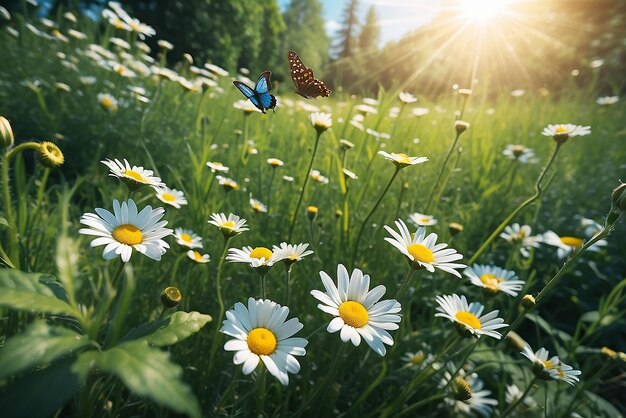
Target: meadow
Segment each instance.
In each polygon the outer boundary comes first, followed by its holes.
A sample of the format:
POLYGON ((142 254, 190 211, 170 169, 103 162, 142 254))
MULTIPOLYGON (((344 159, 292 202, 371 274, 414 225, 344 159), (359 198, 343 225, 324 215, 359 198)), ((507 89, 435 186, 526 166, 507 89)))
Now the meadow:
POLYGON ((0 213, 0 403, 5 417, 136 416, 450 416, 620 417, 624 411, 626 246, 624 173, 626 168, 625 102, 598 104, 596 68, 584 68, 580 77, 567 73, 568 88, 493 92, 486 84, 464 85, 461 79, 443 96, 422 97, 419 85, 381 91, 374 97, 360 97, 335 88, 329 97, 307 100, 294 94, 290 81, 273 84, 278 106, 262 115, 231 83, 237 79, 253 87, 258 76, 242 69, 235 73, 190 57, 167 67, 167 43, 152 52, 135 32, 98 25, 86 17, 61 14, 54 20, 9 16, 0 30, 0 127, 2 155, 2 202, 0 213))

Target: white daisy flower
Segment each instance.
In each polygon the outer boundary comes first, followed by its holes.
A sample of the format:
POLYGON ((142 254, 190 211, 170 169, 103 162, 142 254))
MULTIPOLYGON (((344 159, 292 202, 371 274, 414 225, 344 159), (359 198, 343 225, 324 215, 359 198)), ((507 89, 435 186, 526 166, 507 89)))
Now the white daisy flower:
MULTIPOLYGON (((560 236, 552 231, 548 231, 543 234, 542 241, 545 244, 557 247, 557 254, 558 258, 563 259, 567 257, 576 251, 577 251, 584 245, 585 239, 573 236, 560 236)), ((602 247, 607 245, 607 240, 601 239, 588 248, 587 251, 593 251, 597 252, 602 247)))
POLYGON ((252 268, 266 267, 270 267, 283 259, 283 254, 280 252, 274 252, 268 248, 264 247, 257 247, 253 248, 249 246, 246 246, 241 249, 233 248, 229 248, 226 260, 230 262, 240 262, 249 264, 252 268))
POLYGON ((521 225, 516 223, 506 226, 504 230, 499 236, 509 242, 519 246, 519 249, 522 256, 528 258, 530 255, 530 248, 539 248, 542 238, 540 235, 535 236, 531 236, 532 228, 528 225, 519 226, 521 225))
POLYGON ((228 310, 220 332, 235 338, 227 341, 224 346, 225 351, 236 351, 233 359, 234 365, 243 364, 242 374, 247 375, 254 371, 262 359, 268 371, 284 385, 288 385, 289 381, 288 373, 299 373, 300 365, 294 356, 302 356, 306 354, 305 348, 308 343, 306 339, 292 336, 304 327, 296 317, 285 321, 289 313, 289 309, 269 300, 249 298, 247 307, 242 303, 236 303, 232 309, 228 310))
MULTIPOLYGON (((514 383, 510 385, 506 385, 505 400, 506 404, 512 404, 518 401, 522 397, 523 393, 514 383)), ((525 412, 529 409, 537 407, 537 402, 530 396, 526 396, 522 402, 523 410, 520 410, 521 413, 525 412)))
POLYGON ((297 261, 300 261, 306 256, 313 254, 313 250, 307 250, 309 243, 302 243, 295 245, 287 244, 286 242, 282 242, 279 246, 274 245, 272 249, 273 253, 281 253, 280 256, 284 263, 291 264, 297 261))
POLYGON ((604 228, 601 224, 591 219, 586 218, 582 217, 580 225, 583 228, 585 237, 591 238, 600 232, 604 228))
POLYGON ((180 209, 182 205, 186 205, 189 203, 185 197, 183 192, 175 189, 171 189, 167 187, 163 187, 156 190, 156 197, 163 202, 176 208, 180 209))
POLYGON ((283 180, 288 182, 292 182, 294 181, 294 177, 285 175, 283 176, 282 177, 283 180))
POLYGON ((311 178, 316 181, 323 184, 327 184, 329 183, 329 179, 321 174, 320 171, 316 170, 311 170, 310 175, 311 178))
POLYGON ((106 110, 112 113, 117 112, 119 108, 117 99, 110 94, 106 93, 97 93, 97 99, 100 105, 106 110))
POLYGON ((620 97, 616 96, 605 96, 603 97, 599 97, 595 102, 599 105, 606 106, 614 104, 618 102, 620 97))
POLYGON ((404 103, 406 104, 415 103, 417 100, 417 98, 410 93, 408 92, 400 92, 399 95, 399 100, 404 103))
POLYGON ((129 262, 133 249, 155 260, 159 260, 169 247, 169 246, 162 238, 172 234, 172 229, 164 228, 168 221, 160 220, 165 212, 163 208, 152 209, 151 205, 147 206, 139 212, 134 201, 130 199, 121 203, 117 200, 113 200, 113 214, 104 208, 96 208, 95 213, 84 213, 79 222, 88 227, 79 229, 80 234, 98 236, 91 243, 91 247, 106 245, 103 251, 103 259, 108 260, 120 256, 123 262, 129 262))
POLYGON ((395 224, 400 232, 396 232, 390 227, 386 225, 384 227, 392 236, 393 238, 386 237, 385 240, 396 248, 408 258, 411 266, 415 269, 423 267, 430 272, 434 272, 436 268, 454 275, 461 278, 461 274, 454 269, 466 268, 466 265, 452 262, 460 259, 464 257, 454 249, 446 249, 447 245, 444 243, 436 244, 437 237, 437 233, 431 233, 425 237, 426 231, 424 227, 419 227, 413 236, 400 218, 395 224))
POLYGON ((217 175, 216 178, 218 181, 219 185, 221 185, 227 192, 232 190, 236 190, 239 189, 239 185, 233 179, 217 175))
POLYGON ((533 164, 538 162, 538 159, 536 158, 533 150, 522 145, 518 144, 509 144, 502 153, 506 158, 517 161, 523 164, 531 163, 533 164))
POLYGON ((354 109, 357 113, 358 112, 363 115, 368 114, 377 114, 378 110, 374 107, 366 104, 360 104, 356 106, 355 105, 354 109))
POLYGON ((386 291, 385 286, 379 285, 369 291, 370 277, 358 269, 354 269, 351 276, 343 265, 339 264, 337 270, 337 287, 325 272, 321 271, 320 274, 326 293, 316 290, 311 290, 311 295, 323 303, 317 305, 319 309, 336 317, 328 324, 327 331, 331 333, 340 331, 340 337, 343 342, 351 341, 355 347, 359 345, 362 337, 374 352, 382 356, 387 353, 384 344, 393 345, 393 339, 387 330, 395 330, 399 328, 401 305, 394 299, 379 301, 386 291))
POLYGON ((350 179, 351 180, 357 180, 358 178, 358 176, 352 171, 345 168, 343 168, 342 171, 346 180, 350 179))
POLYGON ((258 200, 253 198, 250 198, 249 202, 252 209, 256 212, 260 212, 264 213, 268 211, 267 206, 258 200))
POLYGON ((558 356, 549 357, 549 353, 545 348, 541 347, 537 352, 533 352, 530 346, 526 345, 521 353, 533 363, 533 372, 538 378, 546 380, 559 380, 564 381, 572 386, 579 381, 578 377, 582 372, 574 369, 570 366, 561 362, 558 356))
POLYGON ((379 105, 379 101, 376 99, 366 97, 362 99, 363 103, 367 104, 368 105, 375 106, 379 105))
MULTIPOLYGON (((428 366, 433 362, 434 358, 433 354, 425 354, 423 350, 420 350, 416 352, 406 352, 400 359, 404 362, 403 368, 417 368, 421 369, 428 366)), ((432 365, 434 368, 435 366, 433 363, 432 365)))
POLYGON ((482 316, 484 306, 478 302, 468 303, 464 295, 460 297, 455 294, 451 295, 437 296, 436 300, 439 305, 437 309, 436 317, 443 317, 448 319, 457 325, 457 329, 463 336, 472 335, 479 337, 483 334, 497 339, 501 339, 501 334, 495 330, 508 326, 503 319, 498 317, 499 310, 492 311, 482 316))
POLYGON ((229 75, 228 71, 214 64, 208 63, 204 63, 204 67, 211 72, 217 75, 224 77, 229 75))
POLYGON ((227 172, 229 171, 229 167, 225 166, 220 162, 207 162, 206 165, 210 168, 212 173, 219 172, 227 172))
POLYGON ((463 271, 464 275, 469 278, 472 284, 485 289, 492 293, 503 292, 513 297, 517 296, 523 287, 524 281, 518 279, 515 272, 511 271, 495 266, 474 264, 463 271))
POLYGON ((408 155, 401 153, 388 153, 384 151, 379 151, 378 154, 382 155, 386 159, 391 161, 400 168, 407 167, 405 166, 420 164, 428 161, 428 157, 409 157, 408 155))
POLYGON ((553 137, 557 142, 564 142, 571 137, 580 136, 584 136, 590 134, 591 130, 590 126, 585 126, 570 124, 550 124, 542 130, 542 135, 547 136, 553 137))
POLYGON ((414 116, 421 117, 429 113, 429 109, 427 108, 419 107, 415 107, 411 112, 414 116))
POLYGON ((411 214, 409 214, 409 221, 413 223, 414 225, 419 226, 430 226, 434 225, 438 222, 433 216, 415 212, 411 214))
POLYGON ((320 112, 310 113, 310 120, 311 124, 319 133, 323 132, 328 129, 332 126, 332 121, 331 114, 327 113, 320 112))
POLYGON ((195 250, 190 250, 186 253, 188 258, 198 263, 204 264, 210 262, 210 258, 209 254, 202 254, 195 250))
POLYGON ((284 163, 282 160, 275 158, 269 158, 265 161, 273 168, 281 167, 285 164, 284 163))
MULTIPOLYGON (((498 405, 498 401, 489 397, 492 392, 488 390, 484 389, 484 384, 477 374, 473 373, 468 375, 461 369, 450 386, 453 393, 453 398, 446 398, 446 403, 451 406, 457 414, 470 415, 474 412, 486 418, 492 417, 493 407, 498 405)), ((452 377, 451 373, 446 371, 442 380, 444 386, 452 377)))
POLYGON ((100 161, 110 169, 110 175, 118 178, 122 181, 132 190, 133 190, 146 185, 151 187, 156 190, 157 190, 166 186, 159 177, 153 176, 153 171, 145 169, 140 166, 131 166, 125 158, 122 163, 119 159, 113 160, 108 159, 100 161))
POLYGON ((211 220, 207 222, 217 227, 218 227, 225 236, 230 237, 237 235, 241 233, 249 230, 249 228, 245 227, 246 221, 238 216, 231 213, 227 216, 223 213, 214 213, 210 215, 211 220))
POLYGON ((192 249, 195 248, 202 248, 202 238, 189 229, 179 228, 174 229, 174 236, 178 244, 192 249))

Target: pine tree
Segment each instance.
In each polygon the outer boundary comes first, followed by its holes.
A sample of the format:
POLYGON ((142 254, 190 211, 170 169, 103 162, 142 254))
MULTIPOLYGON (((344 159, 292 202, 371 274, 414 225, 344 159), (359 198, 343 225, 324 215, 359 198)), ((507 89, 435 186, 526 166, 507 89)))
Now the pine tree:
POLYGON ((338 37, 339 41, 336 47, 338 51, 338 57, 343 59, 350 57, 354 54, 354 50, 356 45, 355 36, 355 32, 359 24, 357 15, 358 11, 358 0, 350 0, 343 14, 343 20, 341 24, 341 28, 338 33, 338 37))
POLYGON ((362 52, 371 52, 377 49, 380 41, 380 27, 375 7, 372 5, 369 9, 367 14, 366 21, 359 35, 359 46, 362 52))
MULTIPOLYGON (((299 54, 307 66, 314 69, 316 76, 320 75, 321 66, 328 61, 328 56, 329 40, 324 27, 324 21, 322 15, 322 6, 319 0, 292 0, 283 14, 283 19, 286 26, 281 50, 282 56, 286 63, 287 50, 293 50, 299 53, 299 54)), ((288 77, 288 71, 284 74, 288 77)))

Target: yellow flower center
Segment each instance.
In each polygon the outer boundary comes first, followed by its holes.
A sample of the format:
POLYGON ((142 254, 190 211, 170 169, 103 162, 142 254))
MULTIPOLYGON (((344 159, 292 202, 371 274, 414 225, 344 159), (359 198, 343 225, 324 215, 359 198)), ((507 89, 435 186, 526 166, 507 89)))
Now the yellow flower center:
POLYGON ((224 228, 233 228, 235 226, 235 222, 231 220, 228 220, 224 222, 223 221, 222 226, 224 228))
POLYGON ((269 330, 263 327, 259 327, 252 330, 248 333, 247 339, 247 343, 249 348, 252 353, 259 355, 269 355, 273 353, 277 347, 277 343, 275 335, 269 330))
POLYGON ((194 260, 197 261, 202 261, 202 255, 197 251, 193 251, 194 260))
POLYGON ((182 233, 180 236, 180 239, 183 241, 188 243, 192 241, 192 236, 186 233, 182 233))
POLYGON ((414 258, 414 260, 426 263, 432 263, 435 259, 433 255, 432 251, 423 245, 419 244, 410 244, 407 249, 408 253, 414 258))
POLYGON ((563 134, 568 133, 568 131, 566 127, 562 126, 558 126, 555 130, 556 133, 559 134, 563 134))
POLYGON ((342 319, 346 324, 355 328, 360 328, 368 323, 369 316, 367 311, 363 305, 357 302, 353 301, 346 301, 341 304, 338 310, 339 314, 342 319))
POLYGON ((129 245, 135 245, 143 243, 143 235, 140 229, 133 225, 129 224, 122 224, 114 229, 112 232, 112 237, 117 241, 124 244, 129 245))
POLYGON ((137 22, 133 21, 131 21, 129 25, 133 31, 138 32, 140 32, 140 26, 137 22))
POLYGON ((255 247, 250 253, 250 257, 252 258, 259 259, 264 258, 262 259, 268 260, 272 257, 272 253, 273 254, 271 250, 265 247, 255 247))
POLYGON ((413 365, 417 365, 421 364, 424 360, 425 359, 425 355, 421 352, 415 354, 411 357, 410 362, 413 365))
POLYGON ((419 217, 419 222, 424 223, 428 223, 430 222, 430 218, 426 217, 421 217, 420 219, 419 217))
POLYGON ((102 97, 100 101, 101 105, 107 108, 111 107, 113 104, 113 100, 109 97, 102 97))
POLYGON ((476 316, 469 312, 465 311, 460 311, 455 314, 456 320, 461 323, 473 329, 481 329, 481 324, 479 320, 476 316))
POLYGON ((403 153, 396 153, 395 156, 396 157, 395 159, 397 163, 404 164, 410 164, 410 157, 407 155, 403 153))
POLYGON ((502 279, 497 277, 493 274, 487 273, 488 274, 483 274, 480 278, 481 281, 488 289, 496 291, 499 290, 499 284, 503 281, 502 279))
POLYGON ((135 180, 140 182, 144 182, 145 181, 141 175, 137 172, 132 170, 126 170, 122 171, 122 174, 135 180))
POLYGON ((173 194, 168 193, 164 193, 162 196, 162 199, 169 202, 174 202, 175 200, 175 198, 173 194))
POLYGON ((566 245, 574 248, 578 248, 582 246, 583 242, 583 240, 579 238, 568 236, 563 236, 565 237, 560 237, 561 242, 566 245))
POLYGON ((116 72, 121 75, 126 71, 126 68, 123 66, 121 65, 117 67, 116 72))
POLYGON ((549 370, 555 368, 555 366, 551 361, 547 360, 542 362, 545 368, 549 370))
POLYGON ((526 148, 525 146, 521 145, 514 145, 512 148, 512 150, 513 154, 517 157, 521 156, 524 152, 526 148))

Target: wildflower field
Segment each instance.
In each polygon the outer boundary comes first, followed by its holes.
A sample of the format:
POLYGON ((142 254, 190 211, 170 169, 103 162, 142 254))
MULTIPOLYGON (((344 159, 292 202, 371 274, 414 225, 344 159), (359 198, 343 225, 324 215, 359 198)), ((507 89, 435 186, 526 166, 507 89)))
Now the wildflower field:
POLYGON ((430 97, 398 80, 368 97, 334 85, 328 98, 322 88, 314 101, 296 94, 289 78, 268 83, 269 92, 260 92, 261 78, 246 69, 228 70, 188 55, 176 63, 166 58, 173 45, 163 40, 150 49, 147 38, 161 39, 151 27, 131 16, 129 7, 111 2, 94 17, 60 10, 54 17, 0 9, 0 187, 0 401, 2 417, 325 416, 400 417, 621 417, 626 409, 626 229, 623 216, 626 200, 626 105, 615 96, 599 97, 600 66, 581 67, 581 79, 567 74, 564 88, 497 91, 468 64, 469 81, 452 79, 449 91, 430 97), (253 95, 250 101, 236 80, 257 93, 277 96, 275 109, 253 95))

